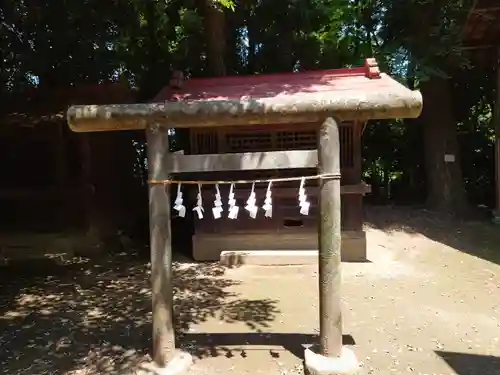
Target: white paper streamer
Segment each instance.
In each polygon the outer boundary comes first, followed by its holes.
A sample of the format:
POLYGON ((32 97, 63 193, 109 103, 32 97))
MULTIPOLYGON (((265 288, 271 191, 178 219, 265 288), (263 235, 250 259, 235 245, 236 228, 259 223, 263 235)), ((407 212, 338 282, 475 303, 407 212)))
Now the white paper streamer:
POLYGON ((310 203, 307 199, 307 197, 304 185, 305 185, 305 178, 302 178, 300 183, 298 199, 300 208, 300 214, 303 215, 309 215, 310 203))
POLYGON ((255 220, 257 214, 258 208, 256 205, 256 195, 254 190, 255 188, 255 182, 253 182, 252 185, 251 192, 249 197, 247 200, 245 208, 249 213, 250 217, 255 220))
POLYGON ((203 214, 204 210, 202 202, 201 185, 202 184, 198 184, 198 188, 197 201, 196 206, 192 209, 198 214, 198 218, 200 219, 203 219, 203 214))
POLYGON ((217 183, 215 186, 216 191, 214 203, 214 207, 212 208, 212 212, 215 219, 217 219, 221 218, 222 210, 223 212, 222 205, 222 200, 220 192, 219 186, 217 183))
POLYGON ((266 193, 266 198, 265 196, 264 204, 261 208, 265 210, 265 217, 270 218, 272 217, 272 193, 271 191, 272 181, 269 181, 266 193))
POLYGON ((230 189, 228 199, 229 211, 228 218, 233 220, 236 219, 239 211, 239 207, 236 204, 235 196, 234 191, 234 183, 230 184, 230 189))
POLYGON ((179 217, 185 217, 186 212, 186 208, 183 204, 183 195, 181 189, 181 185, 179 182, 177 190, 177 195, 174 204, 174 209, 179 212, 178 213, 179 217))

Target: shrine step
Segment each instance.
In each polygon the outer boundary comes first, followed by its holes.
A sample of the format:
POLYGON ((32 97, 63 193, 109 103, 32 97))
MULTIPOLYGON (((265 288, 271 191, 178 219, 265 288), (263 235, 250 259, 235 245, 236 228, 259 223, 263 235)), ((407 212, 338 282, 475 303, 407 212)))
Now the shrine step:
POLYGON ((220 263, 227 266, 242 265, 298 265, 317 264, 318 260, 318 251, 312 250, 256 250, 254 251, 222 251, 220 257, 220 263))

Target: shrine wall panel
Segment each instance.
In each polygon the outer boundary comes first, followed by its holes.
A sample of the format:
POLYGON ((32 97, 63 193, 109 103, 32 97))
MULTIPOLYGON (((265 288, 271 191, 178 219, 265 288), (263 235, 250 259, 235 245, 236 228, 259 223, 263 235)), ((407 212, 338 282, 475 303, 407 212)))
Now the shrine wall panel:
MULTIPOLYGON (((210 211, 215 192, 213 186, 203 186, 203 198, 206 211, 204 220, 195 220, 196 233, 283 232, 309 230, 317 227, 317 194, 318 180, 310 180, 305 183, 311 205, 309 216, 300 215, 296 195, 299 185, 298 181, 276 183, 273 187, 273 218, 265 218, 262 209, 256 219, 250 219, 244 207, 251 188, 251 184, 238 184, 235 191, 240 211, 238 220, 222 219, 214 220, 210 211)), ((317 148, 319 124, 314 123, 287 125, 266 125, 247 127, 223 127, 216 129, 190 129, 190 154, 235 153, 292 150, 312 150, 317 148)), ((339 125, 342 185, 355 185, 361 183, 361 142, 362 124, 350 122, 339 125)), ((199 173, 183 176, 187 179, 214 180, 246 180, 288 177, 299 177, 305 175, 313 175, 318 172, 314 167, 307 169, 294 169, 247 171, 215 172, 199 173)), ((362 204, 363 198, 361 194, 348 194, 341 197, 342 230, 362 231, 362 204)), ((256 187, 258 205, 262 205, 266 189, 266 183, 259 183, 256 187)), ((221 187, 223 197, 227 197, 226 186, 221 187)))

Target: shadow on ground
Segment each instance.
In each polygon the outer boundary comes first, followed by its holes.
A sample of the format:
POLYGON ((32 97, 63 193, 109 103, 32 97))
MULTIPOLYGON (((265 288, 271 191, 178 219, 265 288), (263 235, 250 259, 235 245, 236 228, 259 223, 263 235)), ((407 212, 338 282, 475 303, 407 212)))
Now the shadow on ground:
MULTIPOLYGON (((300 359, 304 358, 304 350, 307 345, 315 345, 319 344, 319 335, 307 334, 279 333, 215 333, 207 334, 199 333, 191 334, 184 334, 181 340, 184 347, 191 353, 197 357, 204 357, 209 356, 213 357, 224 356, 228 358, 238 355, 245 358, 248 350, 248 346, 267 346, 282 347, 300 359)), ((350 335, 343 335, 343 345, 355 345, 354 338, 350 335)), ((279 352, 271 350, 269 350, 271 357, 280 358, 279 352)))
POLYGON ((371 206, 366 209, 365 221, 368 226, 385 231, 401 231, 413 234, 421 234, 433 240, 474 256, 499 264, 500 258, 500 226, 489 223, 486 219, 480 220, 460 220, 451 216, 422 209, 417 209, 409 207, 371 206))
POLYGON ((440 351, 436 351, 436 354, 443 359, 454 372, 458 375, 475 375, 479 374, 484 375, 496 375, 500 373, 500 358, 492 356, 461 353, 440 351))
MULTIPOLYGON (((45 265, 41 261, 0 268, 1 297, 0 308, 0 365, 3 371, 11 375, 52 373, 63 374, 79 374, 79 369, 86 369, 85 374, 124 374, 136 367, 139 363, 150 360, 148 356, 151 344, 151 303, 148 264, 140 259, 123 256, 96 262, 81 259, 63 266, 48 261, 45 265)), ((238 282, 224 277, 225 269, 217 264, 190 264, 175 263, 174 268, 174 281, 176 328, 179 333, 187 331, 190 325, 215 317, 227 324, 243 322, 257 334, 280 314, 273 299, 249 300, 228 291, 228 287, 238 282)), ((201 356, 213 355, 210 346, 197 349, 196 355, 201 356)))

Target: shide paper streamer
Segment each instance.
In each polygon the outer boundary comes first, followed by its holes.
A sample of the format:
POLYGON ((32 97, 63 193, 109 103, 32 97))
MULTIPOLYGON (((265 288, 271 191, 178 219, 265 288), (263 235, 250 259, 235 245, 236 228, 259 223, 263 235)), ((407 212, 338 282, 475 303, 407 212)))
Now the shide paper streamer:
POLYGON ((203 206, 202 189, 202 184, 215 185, 215 192, 212 210, 214 219, 221 219, 224 211, 223 207, 224 205, 220 189, 220 184, 229 184, 230 186, 227 202, 228 206, 228 214, 227 218, 234 220, 238 218, 239 210, 235 196, 235 184, 247 184, 251 183, 251 188, 249 196, 246 202, 245 210, 249 213, 249 218, 256 219, 259 209, 255 188, 256 183, 260 183, 267 182, 267 187, 263 204, 261 208, 264 212, 264 217, 268 218, 272 218, 273 213, 272 194, 272 187, 274 182, 296 181, 300 181, 297 200, 301 215, 309 215, 311 204, 307 196, 305 186, 306 180, 328 178, 339 178, 340 174, 322 174, 313 176, 280 178, 263 180, 214 181, 178 181, 174 180, 154 181, 150 181, 150 183, 161 183, 166 184, 177 183, 177 194, 174 203, 173 209, 177 211, 179 216, 183 218, 186 216, 186 207, 184 204, 182 189, 183 184, 191 185, 196 184, 198 188, 196 203, 192 210, 196 213, 198 219, 203 219, 205 210, 203 206))
POLYGON ((255 219, 257 215, 258 208, 256 205, 255 183, 256 182, 253 182, 252 185, 251 192, 249 197, 247 200, 245 208, 249 213, 250 217, 253 219, 255 219))
POLYGON ((271 190, 272 182, 271 180, 268 184, 268 186, 266 192, 266 196, 264 201, 264 205, 262 207, 265 211, 265 215, 263 215, 267 218, 271 218, 272 216, 272 194, 271 190))
POLYGON ((174 209, 179 212, 178 213, 179 217, 185 217, 186 213, 186 208, 183 204, 183 195, 181 189, 181 185, 179 182, 177 190, 177 195, 174 204, 174 209))
POLYGON ((197 201, 196 205, 193 209, 198 215, 198 219, 203 219, 203 213, 204 211, 202 198, 201 187, 203 185, 199 184, 198 183, 198 188, 197 201))

